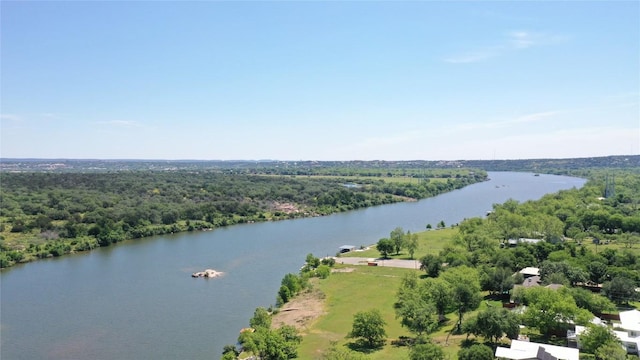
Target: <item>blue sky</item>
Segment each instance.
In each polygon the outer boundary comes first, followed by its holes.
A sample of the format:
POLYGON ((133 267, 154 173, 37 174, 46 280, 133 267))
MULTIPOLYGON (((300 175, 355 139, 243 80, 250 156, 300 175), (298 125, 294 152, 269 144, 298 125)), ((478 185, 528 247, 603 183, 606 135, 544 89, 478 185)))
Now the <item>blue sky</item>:
POLYGON ((156 159, 406 160, 502 159, 583 157, 640 153, 640 1, 458 2, 295 2, 125 2, 57 2, 1 1, 0 157, 156 159))

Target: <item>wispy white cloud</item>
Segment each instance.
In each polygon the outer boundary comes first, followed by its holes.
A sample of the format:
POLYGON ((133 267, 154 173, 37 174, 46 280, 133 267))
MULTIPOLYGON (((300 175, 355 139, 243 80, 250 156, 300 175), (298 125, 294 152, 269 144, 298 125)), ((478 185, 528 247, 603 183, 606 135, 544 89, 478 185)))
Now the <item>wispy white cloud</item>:
POLYGON ((497 44, 489 45, 466 52, 446 57, 443 60, 448 63, 456 64, 473 63, 479 62, 506 54, 513 51, 523 50, 538 46, 547 46, 566 42, 569 38, 563 35, 519 30, 508 32, 504 38, 497 44))
POLYGON ((569 37, 562 35, 536 32, 522 31, 513 31, 508 33, 508 44, 514 49, 525 49, 536 46, 544 46, 557 44, 565 42, 569 40, 569 37))

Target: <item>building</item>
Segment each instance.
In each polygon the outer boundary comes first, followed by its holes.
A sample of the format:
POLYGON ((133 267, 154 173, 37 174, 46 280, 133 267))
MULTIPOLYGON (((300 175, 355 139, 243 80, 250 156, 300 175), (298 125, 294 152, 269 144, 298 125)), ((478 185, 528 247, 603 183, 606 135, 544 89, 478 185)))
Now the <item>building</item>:
MULTIPOLYGON (((613 330, 614 333, 628 353, 633 354, 639 354, 638 350, 640 347, 640 311, 634 309, 629 311, 623 311, 619 313, 620 319, 620 323, 614 324, 614 327, 621 330, 613 330)), ((581 349, 580 336, 587 328, 583 326, 575 325, 575 331, 568 331, 567 338, 570 343, 575 343, 581 349)), ((605 324, 597 323, 597 325, 606 326, 605 324)))
POLYGON ((499 359, 512 360, 579 360, 579 350, 577 349, 552 345, 531 342, 516 340, 512 340, 510 348, 498 347, 496 348, 495 357, 499 359))
POLYGON ((514 247, 518 245, 520 243, 526 243, 534 245, 543 240, 539 239, 525 238, 518 238, 516 239, 512 238, 507 240, 507 245, 510 247, 514 247))
POLYGON ((533 267, 526 267, 519 271, 520 275, 521 274, 526 278, 534 276, 540 276, 540 273, 539 268, 533 267))

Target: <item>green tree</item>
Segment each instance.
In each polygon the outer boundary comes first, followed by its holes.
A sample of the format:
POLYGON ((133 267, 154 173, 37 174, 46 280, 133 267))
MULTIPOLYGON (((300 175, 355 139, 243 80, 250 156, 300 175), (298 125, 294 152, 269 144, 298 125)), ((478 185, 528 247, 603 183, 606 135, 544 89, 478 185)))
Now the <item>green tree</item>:
POLYGON ((376 245, 376 249, 380 252, 382 257, 384 258, 388 258, 389 254, 390 254, 394 251, 394 246, 391 240, 386 238, 382 238, 384 239, 380 239, 376 245))
POLYGON ((290 291, 288 287, 284 285, 283 285, 279 288, 278 295, 276 301, 277 306, 281 306, 285 304, 290 300, 292 296, 290 291))
POLYGON ((312 269, 313 269, 317 268, 320 264, 320 259, 314 256, 313 254, 309 253, 306 257, 306 265, 307 265, 312 269))
POLYGON ((417 344, 413 346, 410 350, 409 355, 409 360, 444 360, 445 356, 443 351, 441 347, 436 345, 432 343, 427 343, 423 344, 417 344))
POLYGON ((283 278, 281 282, 281 286, 286 286, 289 290, 292 297, 298 294, 302 288, 302 284, 299 276, 295 274, 291 273, 287 273, 283 278))
POLYGON ((226 352, 222 354, 221 360, 235 360, 237 359, 237 355, 235 353, 231 352, 226 352))
POLYGON ((262 307, 257 307, 254 312, 254 316, 250 320, 250 326, 255 329, 260 328, 271 328, 271 315, 266 309, 262 307))
POLYGON ((623 276, 619 276, 614 278, 609 282, 603 283, 603 291, 606 296, 616 304, 622 304, 627 303, 638 298, 638 294, 635 290, 635 283, 631 280, 623 276))
POLYGON ((615 341, 611 341, 604 344, 595 350, 596 360, 625 360, 630 358, 627 355, 627 351, 621 346, 619 342, 615 341))
POLYGON ((396 253, 396 255, 400 254, 400 252, 405 245, 405 235, 404 230, 400 227, 396 227, 395 229, 391 231, 390 235, 390 239, 393 244, 394 249, 396 253))
POLYGON ((500 294, 509 293, 513 287, 515 283, 513 276, 513 272, 508 269, 504 268, 490 268, 482 275, 481 280, 482 290, 487 290, 493 294, 500 294))
POLYGON ((463 319, 463 315, 467 312, 476 309, 479 305, 481 300, 479 278, 476 270, 465 266, 462 266, 449 269, 442 274, 442 277, 451 285, 452 303, 456 310, 458 317, 455 329, 460 332, 463 319))
POLYGON ((224 360, 235 360, 240 353, 237 349, 235 345, 225 345, 223 349, 222 355, 223 355, 221 359, 224 360))
POLYGON ((494 360, 494 354, 493 350, 489 347, 485 345, 479 344, 475 344, 467 348, 462 348, 458 353, 458 360, 494 360))
POLYGON ((401 319, 401 324, 406 327, 411 331, 419 336, 423 334, 432 332, 437 326, 436 310, 433 304, 427 300, 429 299, 426 293, 424 293, 425 288, 421 286, 411 291, 398 291, 401 295, 396 304, 396 317, 401 319))
POLYGON ((586 289, 580 288, 571 288, 567 290, 575 300, 577 306, 581 308, 585 309, 596 315, 601 314, 608 311, 615 311, 617 306, 607 298, 599 294, 594 293, 586 289))
POLYGON ((414 254, 418 247, 418 234, 412 233, 408 231, 406 237, 407 237, 406 246, 407 249, 410 255, 410 259, 414 259, 414 254))
POLYGON ((349 338, 362 338, 366 343, 369 348, 376 348, 384 344, 386 337, 386 333, 385 329, 386 323, 382 317, 380 311, 376 309, 372 309, 372 310, 355 313, 351 332, 348 335, 349 338))
POLYGON ((595 261, 587 264, 587 269, 589 272, 589 278, 593 283, 599 284, 604 281, 607 274, 608 268, 606 264, 599 262, 595 261))
POLYGON ((322 279, 325 279, 330 276, 331 272, 331 268, 327 265, 324 265, 324 264, 317 267, 315 274, 316 272, 316 276, 322 279))
POLYGON ((434 278, 438 276, 441 270, 442 266, 442 261, 438 255, 428 254, 422 257, 420 261, 421 265, 420 266, 420 270, 424 270, 427 274, 429 276, 434 278))
POLYGON ((481 335, 490 342, 497 343, 499 339, 505 335, 510 338, 516 338, 519 333, 519 319, 517 314, 502 308, 492 307, 488 307, 486 310, 479 312, 477 316, 474 320, 474 324, 476 328, 472 333, 481 335))
POLYGON ((459 234, 455 237, 455 242, 465 246, 469 252, 471 252, 479 248, 485 248, 489 243, 489 235, 487 232, 489 227, 485 227, 483 219, 475 217, 477 218, 466 219, 462 221, 459 227, 459 234))
POLYGON ((566 330, 570 323, 575 323, 581 325, 585 325, 593 318, 593 314, 586 310, 578 308, 573 298, 563 292, 541 287, 535 287, 524 290, 523 294, 524 302, 527 307, 523 315, 524 323, 528 326, 536 328, 544 335, 548 335, 555 331, 561 331, 566 330))
POLYGON ((239 340, 245 351, 250 352, 256 355, 261 359, 266 360, 285 360, 297 357, 297 346, 302 341, 294 327, 285 325, 276 330, 263 327, 259 327, 253 332, 245 332, 241 333, 239 340))
POLYGON ((452 287, 450 283, 441 278, 428 278, 422 285, 424 288, 423 293, 427 294, 431 303, 433 303, 436 309, 440 321, 444 321, 445 317, 444 316, 448 309, 452 307, 453 300, 452 287))
POLYGON ((621 346, 617 337, 609 328, 605 326, 593 325, 589 325, 583 333, 579 336, 581 347, 584 352, 595 354, 598 349, 603 346, 609 343, 613 343, 618 345, 619 348, 621 346))
POLYGON ((539 266, 541 278, 543 282, 549 284, 553 282, 549 278, 554 274, 560 274, 568 280, 570 284, 574 286, 578 283, 587 281, 589 274, 580 268, 571 265, 566 261, 555 261, 545 260, 539 266))

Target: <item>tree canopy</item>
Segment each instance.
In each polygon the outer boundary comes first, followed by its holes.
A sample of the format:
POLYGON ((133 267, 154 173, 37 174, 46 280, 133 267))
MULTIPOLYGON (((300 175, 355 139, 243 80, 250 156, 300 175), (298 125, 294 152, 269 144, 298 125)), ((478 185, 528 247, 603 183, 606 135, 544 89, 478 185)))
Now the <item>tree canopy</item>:
POLYGON ((364 340, 369 348, 376 348, 382 345, 386 339, 386 333, 385 329, 386 323, 382 317, 380 311, 376 309, 371 309, 373 310, 357 312, 354 316, 354 318, 351 332, 347 336, 351 338, 359 338, 364 340))

